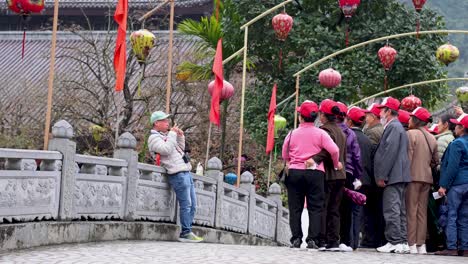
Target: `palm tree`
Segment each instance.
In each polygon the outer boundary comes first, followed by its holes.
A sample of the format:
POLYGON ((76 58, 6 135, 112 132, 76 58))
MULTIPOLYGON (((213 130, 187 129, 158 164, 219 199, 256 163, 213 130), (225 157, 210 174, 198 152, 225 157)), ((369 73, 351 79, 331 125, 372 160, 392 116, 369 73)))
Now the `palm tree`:
MULTIPOLYGON (((178 26, 178 31, 186 35, 195 37, 199 39, 194 55, 195 62, 185 61, 180 64, 177 69, 179 76, 184 75, 185 79, 192 82, 208 80, 212 78, 212 66, 218 40, 223 37, 223 57, 227 58, 243 47, 243 36, 242 31, 238 30, 234 31, 231 29, 239 29, 242 23, 241 18, 231 0, 225 0, 222 4, 220 0, 214 0, 216 7, 216 1, 220 2, 219 22, 214 13, 209 17, 202 17, 200 21, 196 21, 192 19, 187 19, 181 22, 178 26)), ((226 99, 223 103, 221 144, 220 153, 220 159, 223 160, 223 155, 225 147, 227 111, 229 103, 226 99)), ((224 78, 228 80, 236 65, 242 60, 242 56, 238 56, 224 66, 224 78)), ((248 68, 253 67, 253 63, 249 60, 248 68)))

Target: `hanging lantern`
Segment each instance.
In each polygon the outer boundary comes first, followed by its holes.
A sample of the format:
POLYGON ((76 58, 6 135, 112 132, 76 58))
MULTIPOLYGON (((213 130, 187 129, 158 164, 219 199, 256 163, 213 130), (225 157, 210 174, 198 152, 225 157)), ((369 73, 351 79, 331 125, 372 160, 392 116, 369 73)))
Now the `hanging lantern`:
POLYGON ((459 56, 459 52, 458 48, 450 44, 446 44, 441 46, 437 49, 436 56, 439 61, 447 66, 451 63, 457 60, 459 56))
POLYGON ((460 103, 464 103, 468 102, 468 87, 464 86, 466 87, 461 87, 457 89, 456 90, 456 94, 457 98, 460 103))
POLYGON ((397 53, 395 49, 391 47, 388 44, 380 49, 379 48, 378 55, 379 59, 384 67, 385 72, 384 85, 384 90, 386 90, 388 85, 388 78, 387 74, 388 72, 392 67, 396 59, 397 53))
POLYGON ((139 63, 146 63, 146 60, 149 55, 151 49, 154 47, 155 43, 155 35, 149 31, 145 29, 141 29, 141 30, 136 31, 131 34, 130 39, 132 47, 133 52, 137 58, 139 63))
POLYGON ((331 89, 336 87, 340 85, 341 81, 341 74, 337 71, 331 68, 324 70, 319 73, 319 80, 321 85, 327 88, 329 88, 331 89))
POLYGON ((45 7, 44 0, 7 0, 7 5, 10 10, 22 16, 23 20, 23 29, 22 52, 22 58, 24 58, 26 33, 27 23, 29 17, 31 13, 37 13, 41 12, 44 8, 45 7))
MULTIPOLYGON (((225 80, 223 80, 223 87, 221 93, 220 99, 221 101, 226 100, 230 98, 234 95, 234 89, 233 85, 225 80)), ((210 94, 211 96, 212 94, 214 89, 215 81, 211 81, 208 86, 208 90, 210 94)))
POLYGON ((272 22, 273 28, 275 31, 277 39, 281 41, 285 41, 288 36, 290 31, 291 31, 293 24, 293 18, 284 12, 273 17, 272 22))
POLYGON ((276 139, 278 136, 278 131, 282 129, 286 128, 287 122, 287 120, 283 117, 279 115, 275 115, 274 118, 274 134, 276 139))
POLYGON ((417 38, 419 38, 420 24, 420 13, 426 2, 426 0, 414 0, 412 1, 416 11, 418 13, 417 16, 417 22, 416 26, 417 38))
POLYGON ((349 25, 349 21, 355 13, 357 9, 360 4, 360 0, 340 0, 339 2, 339 6, 343 13, 346 19, 346 36, 345 45, 348 46, 349 42, 349 30, 350 32, 349 25))
POLYGON ((401 104, 402 109, 407 111, 410 112, 411 112, 418 107, 419 107, 422 105, 422 101, 417 97, 413 95, 409 95, 411 96, 405 97, 406 98, 402 99, 401 104))

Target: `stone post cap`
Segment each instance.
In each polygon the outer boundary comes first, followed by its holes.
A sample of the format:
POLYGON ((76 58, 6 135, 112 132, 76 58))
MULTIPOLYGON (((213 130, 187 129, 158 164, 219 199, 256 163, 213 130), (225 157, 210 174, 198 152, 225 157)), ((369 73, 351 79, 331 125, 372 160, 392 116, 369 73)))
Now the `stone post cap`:
POLYGON ((281 194, 281 188, 279 184, 278 183, 274 183, 270 185, 269 190, 269 194, 281 194))
POLYGON ((54 138, 62 138, 71 139, 74 135, 73 127, 66 121, 64 120, 60 120, 53 125, 52 130, 52 134, 54 138))
POLYGON ((123 133, 125 134, 120 135, 117 141, 117 147, 123 149, 136 149, 136 145, 137 145, 136 139, 131 133, 127 132, 123 133))
POLYGON ((208 160, 208 162, 206 170, 216 170, 221 171, 222 169, 222 162, 219 158, 215 157, 212 157, 212 158, 208 160))
POLYGON ((251 184, 253 182, 254 178, 253 174, 251 172, 247 171, 245 171, 245 172, 241 174, 241 176, 240 183, 243 184, 251 184))

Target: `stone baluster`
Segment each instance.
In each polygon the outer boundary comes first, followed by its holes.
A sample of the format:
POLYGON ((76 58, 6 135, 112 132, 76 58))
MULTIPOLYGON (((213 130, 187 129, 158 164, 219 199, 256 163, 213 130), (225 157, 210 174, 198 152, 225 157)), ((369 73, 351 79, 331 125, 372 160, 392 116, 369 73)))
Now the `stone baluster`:
POLYGON ((49 141, 48 150, 61 152, 63 156, 61 178, 61 183, 60 200, 58 218, 60 220, 71 220, 73 213, 73 198, 75 186, 75 181, 76 165, 75 161, 76 149, 76 143, 71 140, 74 134, 72 126, 66 120, 61 120, 53 125, 52 130, 53 138, 49 141))
POLYGON ((127 171, 125 176, 127 177, 127 195, 125 201, 124 219, 129 220, 135 220, 137 204, 136 194, 139 175, 138 168, 138 153, 135 151, 136 147, 136 140, 134 136, 127 132, 118 137, 117 144, 118 149, 114 153, 114 158, 122 159, 127 161, 128 165, 127 171))
POLYGON ((249 191, 249 201, 248 199, 249 207, 248 225, 247 232, 252 235, 252 227, 254 223, 254 216, 256 204, 255 197, 256 193, 255 190, 255 186, 251 183, 253 183, 254 177, 251 172, 247 171, 245 171, 245 172, 241 174, 240 184, 240 188, 249 191))
POLYGON ((273 183, 269 188, 268 195, 268 199, 269 199, 276 202, 277 206, 277 210, 276 225, 275 239, 277 239, 280 231, 279 230, 281 227, 280 222, 282 218, 282 207, 281 192, 281 188, 279 184, 275 183, 273 183))

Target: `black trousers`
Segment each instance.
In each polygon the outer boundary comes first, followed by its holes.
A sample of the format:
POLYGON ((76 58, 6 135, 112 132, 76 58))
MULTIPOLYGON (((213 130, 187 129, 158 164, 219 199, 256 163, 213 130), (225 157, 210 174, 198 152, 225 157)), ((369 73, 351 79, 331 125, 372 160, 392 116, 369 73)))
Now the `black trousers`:
POLYGON ((367 197, 366 205, 364 205, 364 209, 361 228, 363 236, 362 238, 361 245, 362 247, 371 248, 376 248, 382 246, 387 243, 384 235, 385 225, 382 208, 382 201, 383 189, 375 185, 363 185, 361 189, 362 191, 367 197))
POLYGON ((345 184, 345 180, 329 180, 325 182, 325 208, 322 214, 321 227, 318 244, 321 246, 325 244, 331 247, 338 246, 340 239, 340 205, 342 200, 343 194, 343 189, 345 184))
MULTIPOLYGON (((351 235, 352 225, 352 216, 353 202, 349 198, 345 197, 341 200, 340 211, 340 238, 341 242, 351 247, 351 241, 352 239, 351 235)), ((354 179, 352 175, 348 173, 346 173, 347 178, 345 183, 345 187, 351 190, 354 190, 352 183, 354 179)))
POLYGON ((288 201, 290 217, 289 221, 292 235, 291 242, 303 238, 301 217, 304 207, 305 198, 307 198, 307 207, 309 219, 308 235, 306 239, 307 242, 311 240, 316 241, 320 232, 321 222, 321 215, 323 210, 324 200, 324 180, 325 176, 323 172, 316 170, 308 170, 290 169, 287 177, 285 183, 288 193, 288 201))

